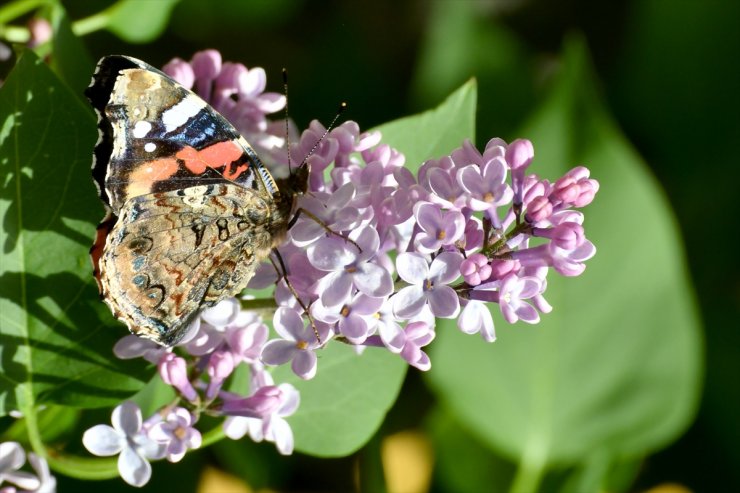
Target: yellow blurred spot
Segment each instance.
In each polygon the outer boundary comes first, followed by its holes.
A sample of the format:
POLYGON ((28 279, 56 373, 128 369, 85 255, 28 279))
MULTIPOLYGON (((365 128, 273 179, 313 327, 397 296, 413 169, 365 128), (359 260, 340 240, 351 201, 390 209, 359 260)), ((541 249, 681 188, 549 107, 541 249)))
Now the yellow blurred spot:
POLYGON ((210 466, 206 466, 201 476, 196 493, 253 493, 253 490, 242 480, 235 476, 210 466))
POLYGON ((645 493, 692 493, 692 490, 680 484, 676 483, 664 483, 653 487, 645 491, 645 493))
POLYGON ((388 491, 394 493, 423 493, 428 491, 430 486, 434 460, 431 443, 422 433, 411 431, 403 431, 387 437, 383 441, 381 445, 381 457, 388 491))

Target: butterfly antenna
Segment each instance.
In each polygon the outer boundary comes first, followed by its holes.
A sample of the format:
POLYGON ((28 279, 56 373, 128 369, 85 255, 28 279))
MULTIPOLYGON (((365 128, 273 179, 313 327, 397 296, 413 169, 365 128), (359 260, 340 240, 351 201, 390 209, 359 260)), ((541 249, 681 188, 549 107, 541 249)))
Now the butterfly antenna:
POLYGON ((317 141, 308 153, 304 158, 301 165, 305 164, 310 156, 314 153, 320 144, 334 127, 338 119, 341 115, 347 108, 347 102, 341 102, 338 109, 329 126, 328 126, 323 134, 317 141))
POLYGON ((286 100, 284 109, 285 119, 285 126, 286 144, 289 172, 292 176, 292 169, 290 137, 289 127, 288 90, 288 77, 287 68, 282 69, 284 95, 286 100))

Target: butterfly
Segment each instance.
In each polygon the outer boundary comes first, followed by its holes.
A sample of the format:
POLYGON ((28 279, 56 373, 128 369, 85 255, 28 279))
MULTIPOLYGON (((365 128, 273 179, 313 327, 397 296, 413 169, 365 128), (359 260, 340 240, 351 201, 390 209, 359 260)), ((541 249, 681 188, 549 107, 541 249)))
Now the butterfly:
POLYGON ((227 120, 202 99, 154 67, 134 58, 119 55, 102 57, 85 93, 98 115, 99 138, 94 150, 92 174, 107 213, 99 227, 90 253, 101 296, 116 318, 125 323, 131 332, 169 347, 181 340, 200 311, 242 291, 260 263, 283 241, 296 208, 296 198, 307 190, 309 169, 305 162, 284 180, 274 180, 252 147, 227 120))

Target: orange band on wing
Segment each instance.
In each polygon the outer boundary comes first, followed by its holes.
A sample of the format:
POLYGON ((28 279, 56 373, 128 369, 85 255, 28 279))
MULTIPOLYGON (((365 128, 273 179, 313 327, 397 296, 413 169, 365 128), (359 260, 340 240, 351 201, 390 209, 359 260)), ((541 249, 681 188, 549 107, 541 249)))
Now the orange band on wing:
POLYGON ((159 182, 167 179, 174 175, 178 170, 179 166, 177 160, 172 158, 163 158, 156 160, 142 163, 133 169, 128 179, 128 184, 126 190, 126 197, 130 198, 150 193, 155 182, 159 182))
MULTIPOLYGON (((238 160, 242 155, 244 151, 236 142, 230 141, 223 141, 207 147, 199 151, 192 147, 188 146, 177 152, 176 158, 182 161, 187 169, 196 175, 201 174, 208 168, 222 168, 233 162, 238 160)), ((223 174, 228 179, 232 179, 248 168, 247 164, 239 167, 235 173, 223 174)))

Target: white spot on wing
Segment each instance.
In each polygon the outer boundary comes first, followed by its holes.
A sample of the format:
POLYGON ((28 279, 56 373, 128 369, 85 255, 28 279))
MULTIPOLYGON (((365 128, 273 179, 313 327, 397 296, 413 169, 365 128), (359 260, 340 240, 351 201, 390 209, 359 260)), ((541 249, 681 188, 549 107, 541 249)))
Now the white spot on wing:
POLYGON ((191 118, 198 114, 199 111, 205 106, 205 102, 199 98, 190 95, 178 103, 162 113, 162 121, 165 126, 166 132, 171 132, 186 123, 191 118))
POLYGON ((150 142, 149 142, 145 144, 144 149, 145 151, 150 153, 156 150, 156 146, 154 143, 150 142))
POLYGON ((133 131, 133 137, 137 138, 141 138, 145 137, 152 128, 152 123, 145 121, 138 121, 135 125, 133 131))

